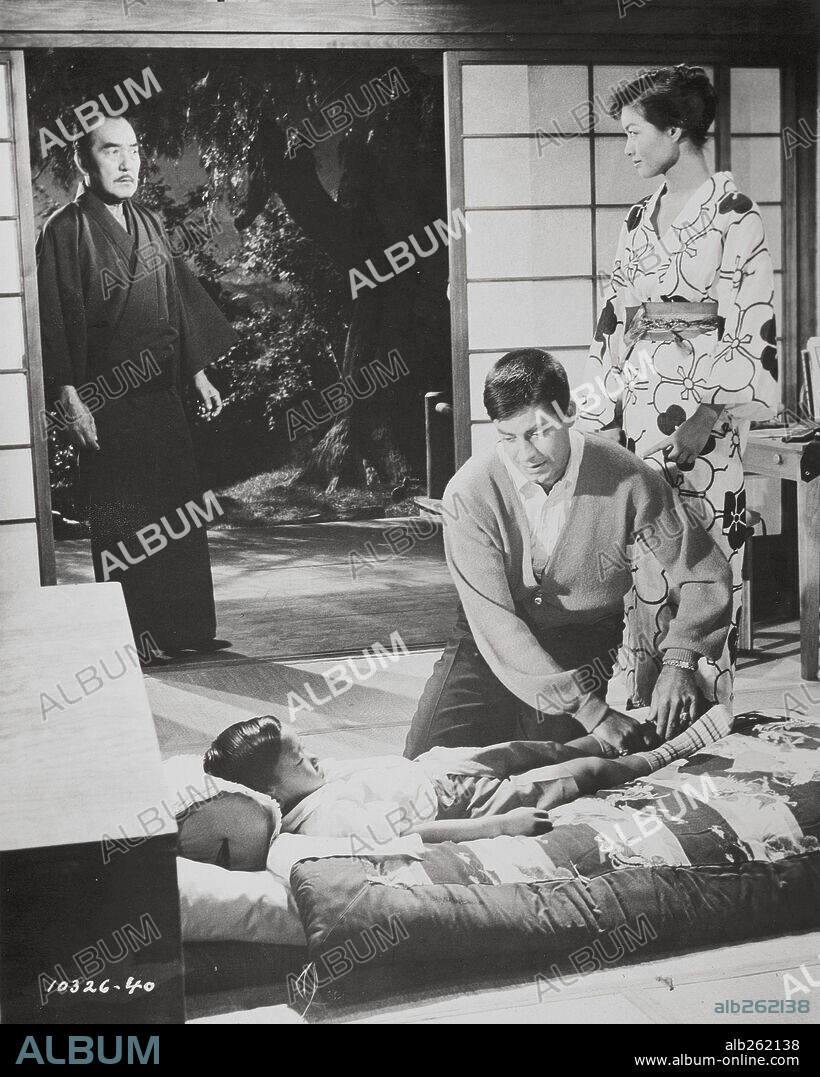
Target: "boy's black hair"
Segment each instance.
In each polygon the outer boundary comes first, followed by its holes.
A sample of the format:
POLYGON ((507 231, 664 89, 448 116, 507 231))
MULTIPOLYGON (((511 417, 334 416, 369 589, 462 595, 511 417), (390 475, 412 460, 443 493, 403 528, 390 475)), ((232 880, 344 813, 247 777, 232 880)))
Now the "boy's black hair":
POLYGON ((204 756, 204 769, 207 774, 240 784, 259 792, 269 793, 273 770, 279 762, 282 747, 281 738, 281 723, 278 718, 266 715, 240 722, 225 729, 217 736, 204 756))
POLYGON ((495 363, 486 378, 483 397, 486 410, 493 421, 507 419, 531 407, 539 407, 546 411, 558 404, 561 414, 566 414, 570 399, 569 383, 564 367, 545 350, 534 348, 510 351, 495 363))

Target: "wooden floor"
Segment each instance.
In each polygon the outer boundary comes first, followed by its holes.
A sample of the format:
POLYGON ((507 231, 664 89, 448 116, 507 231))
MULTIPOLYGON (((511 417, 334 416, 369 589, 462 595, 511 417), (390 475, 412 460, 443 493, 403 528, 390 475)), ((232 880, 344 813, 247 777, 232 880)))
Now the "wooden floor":
POLYGON ((558 977, 550 969, 518 981, 496 982, 490 986, 462 984, 450 989, 404 990, 400 995, 349 1006, 261 1006, 196 1018, 189 1023, 378 1023, 473 1024, 500 1023, 525 1024, 689 1024, 791 1026, 816 1023, 820 980, 820 932, 815 931, 681 954, 667 955, 580 976, 565 968, 558 977), (795 1002, 801 999, 811 1002, 809 1014, 723 1014, 715 1009, 728 1000, 787 1000, 787 991, 795 1002))

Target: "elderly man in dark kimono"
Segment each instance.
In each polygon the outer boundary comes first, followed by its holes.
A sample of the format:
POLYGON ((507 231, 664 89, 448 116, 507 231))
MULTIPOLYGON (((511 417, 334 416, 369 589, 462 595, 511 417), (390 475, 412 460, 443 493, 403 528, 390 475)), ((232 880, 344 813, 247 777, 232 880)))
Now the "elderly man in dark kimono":
POLYGON ((236 340, 233 330, 180 257, 174 259, 158 217, 131 200, 137 189, 140 161, 136 135, 125 118, 109 118, 75 144, 75 159, 85 184, 75 201, 61 208, 46 223, 38 243, 38 274, 44 371, 49 400, 66 420, 73 444, 80 450, 80 472, 88 485, 93 562, 97 581, 120 581, 140 653, 152 650, 154 661, 167 660, 167 653, 186 649, 213 650, 229 644, 215 639, 216 625, 210 562, 204 521, 215 516, 214 498, 203 504, 190 435, 179 392, 191 380, 206 415, 217 415, 222 405, 203 368, 223 355, 236 340))

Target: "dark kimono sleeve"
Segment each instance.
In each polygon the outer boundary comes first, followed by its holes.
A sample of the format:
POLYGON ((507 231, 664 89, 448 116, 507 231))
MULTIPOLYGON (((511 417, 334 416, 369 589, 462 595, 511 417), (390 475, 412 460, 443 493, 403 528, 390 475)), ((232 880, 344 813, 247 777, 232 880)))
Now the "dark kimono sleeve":
POLYGON ((182 258, 177 257, 172 261, 177 284, 180 338, 180 358, 184 372, 191 378, 199 371, 225 354, 238 340, 237 335, 223 314, 209 296, 182 258))
POLYGON ((47 403, 52 401, 61 385, 82 385, 85 379, 87 352, 87 329, 81 270, 78 253, 79 227, 75 216, 66 213, 46 223, 37 243, 38 284, 44 379, 47 403))

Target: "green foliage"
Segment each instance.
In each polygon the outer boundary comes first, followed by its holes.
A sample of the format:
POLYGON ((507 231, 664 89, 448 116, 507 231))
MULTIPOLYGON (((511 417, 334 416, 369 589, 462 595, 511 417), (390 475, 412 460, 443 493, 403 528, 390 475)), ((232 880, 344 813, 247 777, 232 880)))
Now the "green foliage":
POLYGON ((245 234, 244 243, 229 267, 245 280, 277 280, 282 282, 286 301, 278 306, 262 299, 253 300, 235 323, 243 341, 221 365, 220 373, 229 378, 231 398, 244 405, 257 400, 263 402, 265 420, 270 430, 284 431, 284 410, 309 392, 337 376, 347 328, 343 279, 338 271, 289 218, 279 203, 264 211, 245 234))

